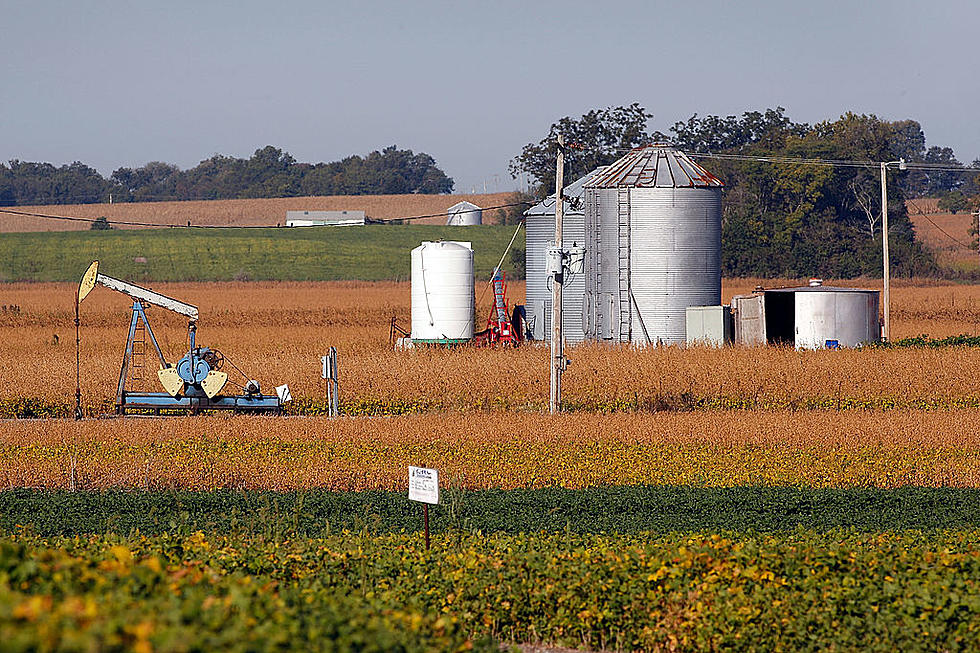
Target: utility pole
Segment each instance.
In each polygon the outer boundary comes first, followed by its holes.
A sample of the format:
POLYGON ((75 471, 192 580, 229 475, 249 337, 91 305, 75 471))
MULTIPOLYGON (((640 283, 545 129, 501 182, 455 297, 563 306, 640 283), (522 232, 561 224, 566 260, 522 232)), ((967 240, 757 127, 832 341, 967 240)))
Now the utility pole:
POLYGON ((978 244, 978 255, 980 255, 980 208, 977 209, 979 210, 972 214, 977 216, 977 224, 978 244))
POLYGON ((908 169, 904 157, 896 161, 880 162, 882 217, 882 226, 883 282, 883 316, 884 320, 882 337, 886 340, 890 340, 890 282, 888 210, 887 187, 887 166, 892 165, 897 165, 899 171, 904 171, 908 169))
POLYGON ((888 163, 881 162, 880 167, 881 181, 882 228, 883 278, 883 313, 884 321, 883 336, 886 341, 890 340, 890 276, 888 230, 887 181, 886 172, 888 163))
POLYGON ((562 288, 564 267, 562 239, 564 171, 564 136, 559 134, 558 141, 556 171, 555 232, 554 248, 558 251, 558 264, 552 276, 552 313, 551 346, 551 377, 549 411, 553 414, 561 411, 561 378, 565 363, 563 347, 562 320, 562 288))
POLYGON ((81 404, 80 375, 80 302, 79 291, 76 290, 75 316, 74 323, 75 329, 76 369, 75 409, 74 420, 82 420, 83 414, 81 404))

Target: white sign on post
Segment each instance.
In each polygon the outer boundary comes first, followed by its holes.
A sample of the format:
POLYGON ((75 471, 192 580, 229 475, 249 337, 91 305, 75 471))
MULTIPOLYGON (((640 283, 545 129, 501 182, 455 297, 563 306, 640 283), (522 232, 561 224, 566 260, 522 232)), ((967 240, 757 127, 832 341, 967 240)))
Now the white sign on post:
POLYGON ((409 500, 421 502, 429 504, 439 504, 439 493, 438 470, 419 467, 409 466, 409 500))

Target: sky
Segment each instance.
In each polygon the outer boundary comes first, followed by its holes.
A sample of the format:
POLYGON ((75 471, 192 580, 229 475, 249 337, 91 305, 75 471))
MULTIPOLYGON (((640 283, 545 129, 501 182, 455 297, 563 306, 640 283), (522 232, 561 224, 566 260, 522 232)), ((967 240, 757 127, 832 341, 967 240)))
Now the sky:
POLYGON ((779 106, 796 122, 831 121, 847 111, 921 122, 929 145, 949 145, 965 164, 980 156, 978 34, 980 3, 975 0, 863 0, 616 1, 400 0, 184 2, 0 1, 3 31, 0 47, 0 160, 46 161, 59 165, 79 160, 108 175, 114 170, 162 160, 187 169, 216 153, 246 158, 265 144, 283 148, 300 161, 332 161, 394 145, 431 154, 461 192, 511 190, 520 184, 508 174, 508 163, 526 144, 544 139, 551 124, 564 116, 577 117, 592 109, 639 103, 654 115, 649 128, 663 130, 695 113, 727 115, 779 106))

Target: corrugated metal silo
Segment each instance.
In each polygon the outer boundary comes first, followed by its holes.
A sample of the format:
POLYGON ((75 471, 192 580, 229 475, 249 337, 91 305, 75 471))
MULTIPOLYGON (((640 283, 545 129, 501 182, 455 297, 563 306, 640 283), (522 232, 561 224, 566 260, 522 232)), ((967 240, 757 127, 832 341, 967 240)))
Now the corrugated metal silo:
POLYGON ((721 181, 676 148, 658 144, 635 149, 585 184, 586 287, 585 291, 586 337, 607 341, 643 344, 683 344, 686 339, 686 308, 721 304, 721 181))
POLYGON ((478 206, 467 201, 462 201, 450 207, 447 211, 447 225, 452 226, 473 226, 482 224, 482 209, 478 206))
MULTIPOLYGON (((552 302, 552 291, 546 269, 546 252, 555 240, 555 199, 553 194, 525 212, 526 258, 526 308, 529 329, 534 340, 550 340, 552 302)), ((583 197, 585 183, 605 167, 600 167, 565 187, 563 195, 569 200, 564 205, 563 220, 563 245, 567 248, 573 244, 585 246, 583 197)), ((585 287, 585 278, 582 273, 566 277, 563 289, 563 332, 566 344, 581 343, 585 338, 583 323, 583 302, 585 287)))

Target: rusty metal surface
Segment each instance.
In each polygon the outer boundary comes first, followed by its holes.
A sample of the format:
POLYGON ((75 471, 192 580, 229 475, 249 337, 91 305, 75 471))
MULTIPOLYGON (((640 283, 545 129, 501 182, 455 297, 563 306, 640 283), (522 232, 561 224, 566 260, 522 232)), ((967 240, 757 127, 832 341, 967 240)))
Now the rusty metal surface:
POLYGON ((699 188, 724 187, 723 182, 691 159, 681 151, 663 144, 654 144, 635 149, 600 173, 593 176, 584 184, 588 188, 611 188, 623 186, 638 188, 699 188))

